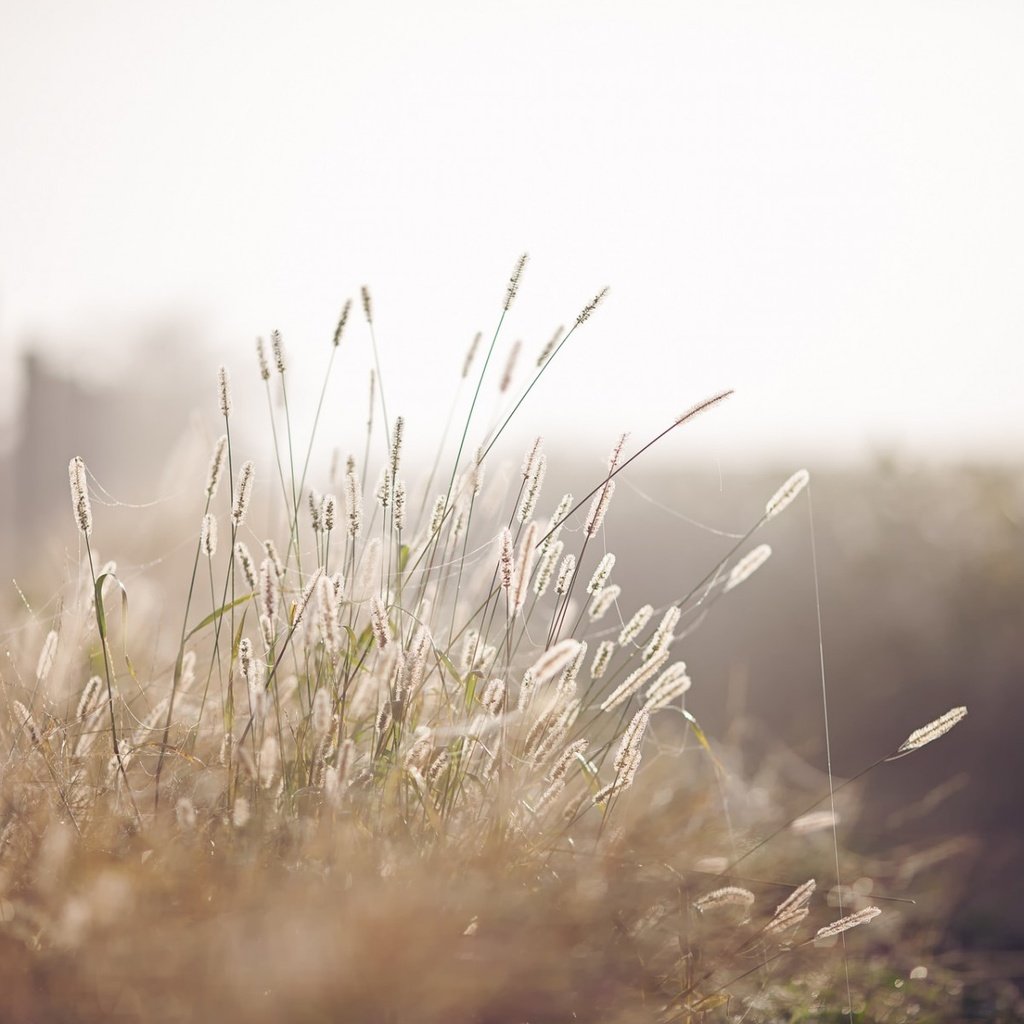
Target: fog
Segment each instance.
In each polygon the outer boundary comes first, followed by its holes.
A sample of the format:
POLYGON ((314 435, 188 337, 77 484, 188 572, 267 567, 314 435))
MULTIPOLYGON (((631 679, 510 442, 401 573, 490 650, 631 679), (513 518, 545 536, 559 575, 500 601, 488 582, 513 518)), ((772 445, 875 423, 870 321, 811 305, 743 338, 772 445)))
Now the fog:
MULTIPOLYGON (((391 407, 424 424, 453 387, 466 347, 476 331, 493 332, 511 267, 524 248, 533 256, 497 359, 521 337, 526 361, 603 286, 611 285, 608 301, 550 369, 545 388, 522 412, 534 430, 569 440, 589 437, 595 417, 643 435, 710 391, 735 386, 739 398, 721 413, 705 452, 711 459, 861 459, 882 448, 938 457, 1008 458, 1019 451, 1024 210, 1021 47, 1024 12, 1018 4, 640 3, 376 5, 252 3, 153 5, 9 0, 0 14, 0 354, 7 431, 17 407, 17 352, 32 345, 68 371, 109 381, 128 368, 155 323, 174 321, 207 359, 243 367, 255 336, 279 327, 294 352, 313 361, 328 343, 342 302, 366 282, 374 290, 382 368, 391 407)), ((345 393, 333 405, 362 402, 370 345, 364 324, 352 323, 345 393)), ((184 357, 176 344, 147 360, 148 372, 162 374, 184 357)))

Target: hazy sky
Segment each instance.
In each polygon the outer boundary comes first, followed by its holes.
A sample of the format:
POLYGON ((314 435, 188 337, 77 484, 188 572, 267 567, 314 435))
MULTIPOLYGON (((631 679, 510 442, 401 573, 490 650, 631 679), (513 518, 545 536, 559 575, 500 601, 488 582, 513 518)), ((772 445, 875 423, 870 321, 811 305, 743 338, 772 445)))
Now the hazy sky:
MULTIPOLYGON (((373 287, 389 406, 417 426, 444 408, 473 332, 494 329, 508 272, 523 248, 532 260, 501 342, 499 361, 518 337, 531 360, 558 324, 569 323, 597 288, 611 285, 608 303, 573 339, 522 412, 547 435, 612 437, 620 426, 644 434, 710 391, 733 385, 738 396, 676 449, 681 454, 859 455, 885 443, 932 453, 1020 454, 1024 445, 1024 5, 1019 2, 606 2, 324 3, 5 0, 0 9, 0 324, 4 405, 11 400, 15 348, 28 336, 43 337, 69 361, 118 366, 134 339, 128 324, 171 314, 192 317, 220 358, 249 374, 253 336, 279 326, 300 365, 318 373, 340 304, 366 281, 373 287)), ((356 317, 341 364, 334 404, 364 403, 367 335, 356 317)))

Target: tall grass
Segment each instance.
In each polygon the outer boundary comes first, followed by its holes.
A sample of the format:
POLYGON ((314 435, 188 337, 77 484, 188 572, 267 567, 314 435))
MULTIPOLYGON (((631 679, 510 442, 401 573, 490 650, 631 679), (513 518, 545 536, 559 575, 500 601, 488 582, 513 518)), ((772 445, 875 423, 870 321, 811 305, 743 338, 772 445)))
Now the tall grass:
MULTIPOLYGON (((497 444, 547 368, 595 311, 603 290, 547 348, 496 428, 479 423, 504 324, 522 284, 525 256, 509 282, 454 453, 445 424, 425 483, 405 478, 402 416, 387 415, 370 292, 361 295, 376 366, 366 437, 353 440, 338 495, 309 489, 320 411, 351 306, 346 303, 331 343, 312 432, 301 440, 289 411, 283 338, 248 368, 266 383, 275 481, 237 450, 228 370, 217 373, 217 407, 224 427, 194 500, 195 541, 180 565, 180 632, 166 661, 151 622, 128 626, 131 594, 112 569, 95 570, 87 470, 78 456, 70 466, 74 518, 83 544, 89 587, 69 590, 41 651, 24 649, 4 671, 0 905, 13 1019, 150 1019, 504 1021, 768 1019, 793 1007, 851 1015, 870 998, 871 979, 854 968, 849 992, 832 987, 864 930, 895 940, 899 921, 829 877, 830 849, 782 843, 766 877, 746 875, 747 859, 785 838, 815 830, 805 816, 844 787, 838 782, 809 805, 796 833, 785 819, 748 837, 733 830, 724 795, 736 783, 685 702, 692 681, 677 651, 677 635, 769 562, 769 545, 747 546, 807 488, 805 470, 786 481, 729 554, 664 607, 621 607, 613 557, 595 543, 614 507, 615 478, 663 438, 719 405, 728 390, 699 402, 643 444, 614 441, 607 469, 581 499, 552 490, 542 442, 530 446, 514 493, 487 519, 482 499, 497 444), (649 737, 655 721, 666 720, 688 756, 670 756, 649 737), (261 488, 280 495, 281 515, 260 520, 251 499, 261 488), (373 438, 374 405, 379 405, 384 436, 373 438)), ((867 772, 934 741, 967 713, 958 708, 868 760, 867 772)))

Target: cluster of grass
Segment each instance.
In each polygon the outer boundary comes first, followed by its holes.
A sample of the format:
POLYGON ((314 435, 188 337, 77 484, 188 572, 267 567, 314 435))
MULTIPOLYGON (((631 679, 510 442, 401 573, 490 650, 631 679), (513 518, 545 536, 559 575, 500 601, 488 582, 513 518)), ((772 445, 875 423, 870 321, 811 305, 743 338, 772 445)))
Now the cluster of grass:
MULTIPOLYGON (((476 370, 473 347, 462 374, 478 381, 454 456, 443 438, 425 481, 408 483, 403 471, 403 420, 389 418, 378 372, 362 452, 334 464, 321 495, 308 486, 317 428, 300 448, 288 407, 289 368, 279 335, 254 365, 266 385, 274 454, 265 476, 235 450, 229 372, 220 369, 216 393, 224 429, 196 498, 194 550, 180 569, 185 602, 175 652, 162 660, 146 623, 127 625, 132 596, 113 565, 95 563, 88 470, 78 456, 70 464, 72 510, 81 545, 79 577, 68 581, 60 610, 8 658, 0 730, 7 751, 0 778, 0 936, 10 1019, 484 1021, 777 1020, 788 1014, 906 1019, 952 999, 949 979, 917 973, 907 992, 892 988, 893 971, 911 973, 904 912, 875 907, 868 888, 839 884, 833 787, 809 801, 805 815, 745 837, 728 816, 729 774, 685 702, 691 679, 673 647, 688 628, 766 562, 770 548, 747 545, 807 487, 803 470, 784 483, 733 550, 665 608, 626 607, 601 537, 618 475, 658 440, 726 397, 718 394, 676 417, 658 437, 631 450, 624 434, 589 494, 548 499, 547 458, 538 439, 512 483, 487 480, 492 450, 546 367, 595 310, 603 292, 549 346, 506 417, 479 439, 474 435, 482 387, 523 274, 524 257, 510 279, 497 328, 476 370), (665 719, 680 742, 676 754, 652 753, 652 723, 665 719), (256 486, 279 494, 278 514, 258 522, 251 499, 256 486), (834 845, 823 848, 799 838, 823 829, 834 845), (507 499, 483 500, 492 485, 507 499)), ((872 760, 865 772, 937 739, 967 712, 959 707, 872 760)), ((346 304, 333 339, 321 404, 350 313, 346 304)), ((370 296, 361 303, 376 355, 370 296)))

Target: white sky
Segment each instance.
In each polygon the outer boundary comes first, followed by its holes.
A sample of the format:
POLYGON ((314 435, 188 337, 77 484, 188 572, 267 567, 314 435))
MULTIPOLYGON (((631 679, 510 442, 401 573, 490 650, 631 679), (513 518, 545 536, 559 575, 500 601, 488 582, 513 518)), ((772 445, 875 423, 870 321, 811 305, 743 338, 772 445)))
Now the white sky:
MULTIPOLYGON (((342 300, 368 281, 374 293, 390 411, 404 411, 411 425, 436 421, 474 331, 493 328, 514 258, 528 248, 532 260, 503 342, 521 337, 530 356, 605 283, 610 300, 561 355, 523 418, 548 436, 600 436, 602 449, 621 426, 642 436, 706 393, 732 385, 738 396, 676 451, 706 446, 716 457, 862 455, 883 443, 929 454, 1021 455, 1024 338, 1024 4, 984 2, 546 2, 326 3, 7 0, 0 7, 0 330, 4 405, 11 401, 15 348, 29 335, 65 340, 95 336, 97 324, 176 312, 196 317, 221 358, 250 373, 252 337, 280 326, 291 349, 317 373, 342 300)), ((359 407, 364 403, 365 330, 357 317, 340 369, 359 407)), ((126 345, 124 334, 107 351, 63 354, 116 367, 126 345)))

